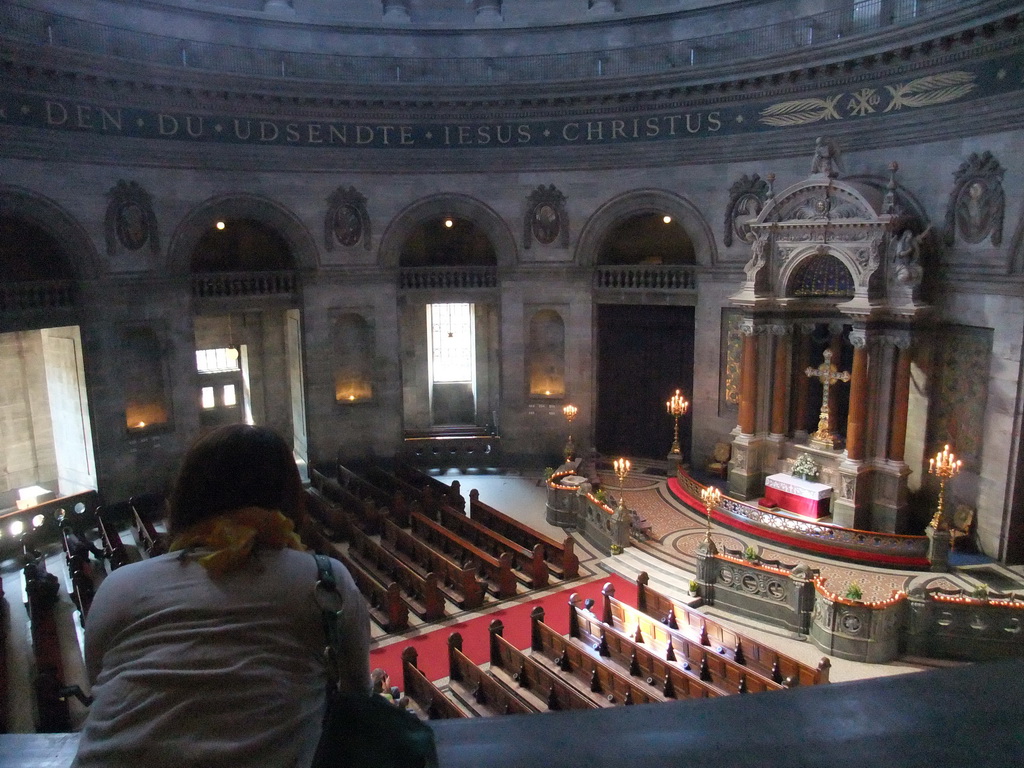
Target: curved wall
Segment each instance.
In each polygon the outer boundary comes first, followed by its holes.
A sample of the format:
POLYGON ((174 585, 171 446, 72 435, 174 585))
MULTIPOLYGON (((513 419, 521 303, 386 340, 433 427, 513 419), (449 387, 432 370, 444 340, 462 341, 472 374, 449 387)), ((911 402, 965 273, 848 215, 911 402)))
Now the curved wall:
MULTIPOLYGON (((114 500, 139 491, 140 478, 163 477, 200 425, 192 397, 196 315, 259 316, 281 336, 289 326, 273 312, 301 312, 305 412, 311 461, 331 460, 340 448, 390 456, 402 442, 402 307, 409 296, 398 289, 397 253, 402 233, 425 215, 465 215, 487 230, 499 252, 496 287, 463 294, 495 306, 499 320, 500 424, 504 447, 513 455, 536 456, 559 450, 565 432, 560 407, 533 401, 526 387, 529 320, 538 311, 556 311, 565 322, 565 396, 582 408, 573 433, 593 435, 596 356, 594 319, 599 302, 695 305, 697 329, 692 410, 694 442, 683 450, 699 465, 737 423, 720 398, 723 308, 742 284, 750 245, 726 234, 732 187, 743 178, 774 176, 779 192, 808 175, 816 136, 829 135, 842 150, 842 178, 861 178, 883 187, 896 161, 898 182, 938 231, 943 228, 957 174, 969 157, 990 152, 1001 166, 1004 201, 1003 238, 970 244, 955 240, 932 271, 934 319, 992 331, 992 362, 986 374, 985 447, 980 466, 957 480, 957 495, 978 507, 978 539, 989 554, 1015 557, 1023 541, 1015 512, 1022 399, 1018 394, 1024 319, 1020 231, 1024 231, 1024 129, 1024 47, 1018 13, 1002 21, 964 28, 879 55, 871 52, 825 66, 766 61, 763 75, 699 84, 639 78, 595 94, 585 82, 560 96, 549 87, 508 95, 496 90, 461 99, 380 88, 368 95, 335 83, 316 89, 302 83, 170 70, 4 40, 0 46, 0 201, 40 199, 62 215, 52 232, 81 255, 79 310, 101 488, 114 500), (282 303, 200 304, 192 298, 183 264, 201 229, 218 216, 252 216, 272 225, 291 244, 301 271, 301 289, 282 303), (617 221, 658 208, 674 214, 696 247, 695 290, 601 291, 593 288, 591 266, 602 239, 617 221), (126 436, 117 344, 121 327, 151 320, 165 336, 175 415, 174 431, 142 441, 126 436), (374 343, 372 402, 344 409, 335 401, 335 320, 350 315, 366 318, 374 343), (135 182, 150 194, 162 245, 157 253, 108 246, 104 223, 110 192, 122 180, 135 182), (522 233, 532 192, 551 185, 564 195, 568 241, 527 242, 522 233), (352 188, 366 200, 367 239, 348 246, 331 240, 324 224, 336 192, 352 188)), ((908 437, 907 462, 915 489, 926 472, 928 401, 924 392, 908 437)), ((418 302, 453 294, 416 295, 418 302)))

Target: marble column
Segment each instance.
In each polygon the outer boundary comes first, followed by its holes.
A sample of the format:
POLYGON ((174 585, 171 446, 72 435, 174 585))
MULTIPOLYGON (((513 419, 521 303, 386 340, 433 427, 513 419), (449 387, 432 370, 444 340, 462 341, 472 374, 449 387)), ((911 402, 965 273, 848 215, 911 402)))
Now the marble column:
POLYGON ((793 410, 793 436, 795 440, 805 439, 809 434, 806 427, 808 419, 808 403, 810 380, 805 373, 806 369, 811 366, 811 359, 813 324, 801 324, 800 333, 793 336, 794 358, 792 374, 793 410))
POLYGON ((909 334, 899 334, 893 340, 896 351, 893 391, 893 398, 887 450, 887 460, 904 463, 909 407, 911 361, 912 357, 909 334))
POLYGON ((847 448, 847 458, 852 461, 863 461, 865 453, 865 423, 867 408, 868 359, 866 334, 855 329, 851 335, 850 340, 854 348, 853 362, 851 374, 846 444, 847 448))
POLYGON ((775 343, 772 394, 772 402, 770 432, 774 435, 781 436, 788 433, 788 412, 787 405, 789 392, 787 384, 789 377, 789 346, 786 342, 786 338, 789 334, 789 327, 784 325, 773 325, 770 330, 775 343))
POLYGON ((753 435, 756 429, 756 412, 758 367, 758 341, 755 328, 753 323, 744 321, 741 327, 743 339, 738 425, 741 433, 747 435, 753 435))

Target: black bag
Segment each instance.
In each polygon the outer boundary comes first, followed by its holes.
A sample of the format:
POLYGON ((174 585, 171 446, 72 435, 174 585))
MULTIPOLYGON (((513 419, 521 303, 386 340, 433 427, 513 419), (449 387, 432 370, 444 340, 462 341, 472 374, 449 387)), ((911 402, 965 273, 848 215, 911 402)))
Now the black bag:
MULTIPOLYGON (((337 624, 336 613, 340 604, 333 611, 321 602, 325 632, 328 638, 329 678, 332 682, 328 695, 322 733, 313 762, 314 768, 333 768, 338 765, 347 768, 437 768, 436 748, 432 729, 415 714, 376 694, 364 695, 339 692, 334 682, 337 670, 335 657, 337 624)), ((315 555, 319 574, 317 585, 318 597, 324 589, 332 593, 335 600, 340 600, 329 559, 322 555, 315 555)))

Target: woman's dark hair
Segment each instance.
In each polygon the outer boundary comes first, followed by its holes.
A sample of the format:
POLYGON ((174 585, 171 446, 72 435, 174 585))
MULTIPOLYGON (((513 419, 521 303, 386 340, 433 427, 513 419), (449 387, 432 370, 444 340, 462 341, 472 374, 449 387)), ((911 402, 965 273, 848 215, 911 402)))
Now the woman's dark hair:
POLYGON ((253 506, 279 510, 299 526, 304 515, 304 498, 301 480, 292 452, 283 438, 269 428, 240 424, 232 424, 216 428, 198 439, 184 456, 168 502, 168 528, 174 537, 190 526, 233 509, 253 506))

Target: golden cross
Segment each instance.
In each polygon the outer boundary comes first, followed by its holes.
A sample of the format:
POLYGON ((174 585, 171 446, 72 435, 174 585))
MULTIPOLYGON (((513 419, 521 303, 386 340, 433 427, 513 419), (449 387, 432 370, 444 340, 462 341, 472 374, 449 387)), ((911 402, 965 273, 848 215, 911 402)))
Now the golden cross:
POLYGON ((822 384, 822 402, 817 431, 811 436, 811 440, 825 445, 830 448, 834 448, 834 439, 829 429, 829 389, 832 384, 840 381, 849 382, 851 374, 847 371, 838 371, 837 367, 831 362, 832 354, 831 350, 826 349, 823 354, 823 362, 818 368, 806 367, 805 374, 809 377, 817 378, 822 384))

